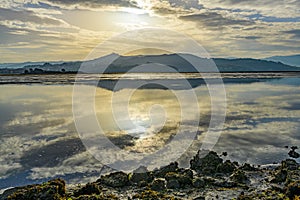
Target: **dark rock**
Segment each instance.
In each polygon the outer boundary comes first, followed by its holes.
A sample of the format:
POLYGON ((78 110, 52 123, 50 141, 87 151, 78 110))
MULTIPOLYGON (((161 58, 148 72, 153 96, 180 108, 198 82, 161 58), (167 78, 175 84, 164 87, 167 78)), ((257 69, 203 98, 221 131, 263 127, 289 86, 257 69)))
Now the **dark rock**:
POLYGON ((161 169, 155 170, 153 171, 153 175, 158 178, 164 178, 167 173, 172 172, 176 172, 178 168, 178 163, 176 162, 172 162, 174 163, 170 163, 169 165, 159 168, 161 169))
POLYGON ((293 182, 288 185, 286 189, 286 195, 291 199, 295 199, 296 195, 297 196, 299 197, 300 195, 300 180, 293 182))
POLYGON ((178 180, 174 179, 170 179, 172 180, 167 181, 167 183, 166 187, 169 189, 179 189, 181 186, 178 180))
POLYGON ((201 188, 205 187, 206 184, 204 179, 200 178, 195 178, 193 181, 193 187, 197 188, 201 188))
POLYGON ((195 170, 199 173, 206 174, 212 174, 216 173, 216 170, 219 165, 222 164, 223 160, 218 156, 216 152, 211 151, 206 155, 203 157, 200 155, 202 154, 199 150, 196 156, 194 156, 194 157, 190 162, 191 169, 195 170))
POLYGON ((111 187, 123 187, 129 185, 129 178, 127 174, 123 172, 116 172, 103 176, 99 179, 98 178, 97 182, 111 187))
POLYGON ((217 172, 228 174, 232 173, 237 167, 231 162, 232 161, 227 160, 225 162, 218 165, 217 168, 217 172))
POLYGON ((86 195, 99 194, 101 193, 101 187, 95 183, 87 183, 86 185, 74 192, 74 196, 86 195))
POLYGON ((248 171, 257 171, 257 167, 256 169, 255 167, 250 165, 251 164, 245 163, 244 165, 240 167, 241 170, 248 171))
POLYGON ((285 185, 287 185, 300 179, 299 176, 300 178, 300 170, 291 170, 289 171, 288 171, 286 180, 285 185))
POLYGON ((296 150, 292 150, 287 154, 291 157, 294 158, 299 158, 300 156, 300 154, 295 151, 296 150))
POLYGON ((293 146, 290 148, 294 151, 298 149, 298 147, 297 146, 293 146))
POLYGON ((139 199, 156 200, 175 200, 179 199, 173 196, 167 195, 166 194, 151 190, 144 190, 146 191, 139 192, 139 193, 132 196, 132 199, 139 199))
POLYGON ((244 184, 248 183, 249 181, 248 177, 246 176, 245 172, 244 172, 241 170, 236 170, 230 177, 231 180, 237 183, 244 184))
POLYGON ((226 157, 228 154, 227 152, 222 152, 222 156, 226 157))
POLYGON ((299 165, 295 160, 291 159, 287 159, 283 161, 282 160, 280 168, 283 169, 293 170, 297 170, 299 166, 299 165))
POLYGON ((162 191, 166 189, 166 182, 165 180, 161 178, 158 178, 154 180, 153 181, 151 184, 151 189, 155 191, 162 191))
POLYGON ((226 188, 230 188, 237 187, 237 183, 233 181, 217 181, 213 183, 214 186, 226 188))
POLYGON ((166 174, 165 178, 167 181, 168 182, 174 180, 178 181, 178 183, 179 183, 181 187, 185 187, 187 185, 192 185, 192 175, 187 171, 188 172, 184 172, 180 174, 176 172, 170 172, 166 174))
POLYGON ((151 174, 147 169, 146 167, 139 167, 138 169, 134 170, 132 174, 130 176, 130 178, 129 178, 131 182, 136 183, 143 182, 141 181, 148 183, 152 181, 153 180, 153 176, 151 174))
POLYGON ((285 182, 287 177, 287 173, 288 173, 286 169, 280 169, 282 170, 277 170, 279 171, 275 172, 274 177, 271 181, 273 183, 278 183, 285 182))
POLYGON ((66 196, 65 185, 65 181, 61 179, 55 179, 45 183, 36 185, 29 185, 24 187, 20 187, 6 191, 3 194, 1 198, 3 199, 18 200, 30 200, 34 199, 53 200, 59 200, 66 196))

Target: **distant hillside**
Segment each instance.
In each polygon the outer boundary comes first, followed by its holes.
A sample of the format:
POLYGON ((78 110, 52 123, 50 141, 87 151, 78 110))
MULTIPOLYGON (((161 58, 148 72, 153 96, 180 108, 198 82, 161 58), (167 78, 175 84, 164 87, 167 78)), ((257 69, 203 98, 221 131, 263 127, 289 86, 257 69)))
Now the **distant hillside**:
MULTIPOLYGON (((135 67, 140 65, 144 66, 139 72, 170 72, 170 68, 180 72, 197 72, 193 66, 197 66, 201 72, 212 72, 214 64, 210 59, 196 57, 195 55, 183 54, 146 55, 140 56, 120 56, 116 54, 110 54, 93 60, 81 62, 68 62, 52 64, 48 63, 33 65, 28 65, 18 69, 4 68, 6 69, 0 69, 0 73, 5 74, 15 74, 26 73, 30 74, 53 73, 57 73, 76 72, 80 70, 81 72, 94 73, 104 72, 107 73, 123 73, 133 69, 135 67), (112 63, 106 69, 105 68, 108 63, 112 63)), ((255 59, 231 59, 215 58, 214 61, 220 72, 261 72, 284 71, 300 71, 300 68, 291 66, 278 62, 255 59)))
POLYGON ((293 55, 289 56, 276 56, 265 58, 264 60, 272 61, 276 62, 280 62, 288 65, 300 67, 300 55, 293 55))

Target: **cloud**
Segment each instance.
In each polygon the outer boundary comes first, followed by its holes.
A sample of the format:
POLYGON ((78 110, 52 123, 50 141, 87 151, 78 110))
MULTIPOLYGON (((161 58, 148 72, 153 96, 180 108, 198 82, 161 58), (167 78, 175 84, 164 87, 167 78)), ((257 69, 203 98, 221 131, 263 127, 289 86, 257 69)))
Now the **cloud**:
POLYGON ((260 14, 268 16, 283 17, 299 17, 299 11, 300 1, 290 0, 267 0, 263 1, 257 0, 242 0, 244 1, 238 0, 202 0, 201 3, 207 8, 211 8, 209 9, 216 8, 231 9, 248 10, 255 11, 260 14))
POLYGON ((0 8, 0 21, 4 21, 6 20, 11 21, 18 20, 16 21, 27 22, 31 22, 37 24, 42 24, 55 25, 57 26, 62 24, 63 23, 59 20, 48 17, 42 17, 35 15, 35 13, 31 11, 25 10, 16 10, 4 8, 0 8))
POLYGON ((282 32, 288 34, 292 35, 292 37, 296 39, 300 39, 300 29, 295 29, 293 30, 284 31, 282 32))
POLYGON ((137 3, 135 1, 125 0, 100 0, 102 1, 94 0, 49 0, 47 1, 51 4, 60 5, 70 6, 74 8, 78 7, 79 6, 89 8, 99 8, 107 6, 126 7, 137 7, 137 3))
POLYGON ((198 24, 199 24, 204 27, 208 27, 212 29, 224 28, 230 26, 234 26, 238 25, 243 26, 254 25, 255 23, 254 21, 245 19, 229 17, 226 17, 219 13, 215 12, 205 12, 203 13, 195 14, 180 16, 179 19, 196 22, 198 24))

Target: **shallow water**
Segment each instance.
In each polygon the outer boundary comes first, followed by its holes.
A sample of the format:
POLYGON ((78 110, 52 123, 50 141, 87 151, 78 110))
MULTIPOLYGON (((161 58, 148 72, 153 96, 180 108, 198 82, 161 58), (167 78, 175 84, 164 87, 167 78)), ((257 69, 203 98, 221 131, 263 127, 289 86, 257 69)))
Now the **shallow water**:
MULTIPOLYGON (((69 183, 84 182, 95 180, 100 174, 108 171, 103 165, 90 154, 80 140, 73 120, 72 105, 73 75, 61 75, 55 78, 34 76, 26 77, 33 81, 23 81, 25 76, 15 76, 11 79, 1 77, 1 82, 6 84, 0 86, 0 189, 20 185, 44 181, 56 177, 64 177, 69 183)), ((275 74, 266 76, 255 74, 246 76, 239 74, 231 74, 226 77, 225 85, 227 100, 226 119, 221 136, 213 149, 218 152, 228 151, 228 159, 257 164, 269 164, 287 158, 288 149, 284 146, 300 145, 300 79, 299 75, 288 76, 275 74)), ((136 90, 125 86, 116 90, 111 89, 111 85, 103 84, 98 84, 95 97, 95 107, 96 115, 100 125, 109 139, 117 146, 128 151, 141 152, 145 153, 154 152, 169 142, 181 125, 180 121, 182 116, 181 108, 172 90, 152 86, 136 90), (130 92, 134 92, 127 107, 130 117, 130 121, 119 112, 117 118, 121 120, 117 124, 112 113, 112 109, 121 110, 125 102, 125 98, 130 92), (152 109, 154 105, 159 105, 158 109, 152 109), (116 95, 112 105, 112 95, 116 95), (154 117, 150 118, 149 111, 154 117), (153 122, 155 118, 158 122, 153 122), (160 124, 162 120, 164 124, 160 124)), ((199 128, 196 138, 188 152, 180 159, 183 164, 200 148, 210 119, 210 98, 206 87, 202 80, 193 75, 189 75, 198 101, 200 117, 199 128)), ((192 130, 196 116, 192 115, 184 120, 192 122, 185 126, 185 130, 192 130)), ((117 81, 118 77, 111 75, 104 80, 117 81)), ((91 85, 82 84, 80 87, 88 89, 91 85)), ((185 88, 173 86, 179 92, 185 88)), ((133 75, 129 80, 136 81, 133 75)), ((161 74, 157 79, 164 79, 161 74)), ((152 80, 151 76, 145 76, 152 80)))

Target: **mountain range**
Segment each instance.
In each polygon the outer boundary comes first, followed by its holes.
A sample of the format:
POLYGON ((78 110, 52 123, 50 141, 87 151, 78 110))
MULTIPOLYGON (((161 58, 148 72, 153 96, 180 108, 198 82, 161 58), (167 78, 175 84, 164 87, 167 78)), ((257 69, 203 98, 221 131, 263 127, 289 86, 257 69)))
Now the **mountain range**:
POLYGON ((199 71, 204 72, 214 72, 214 66, 216 66, 220 72, 262 72, 285 71, 300 71, 300 67, 290 66, 279 61, 279 59, 287 61, 284 63, 297 63, 297 55, 288 57, 274 57, 266 59, 236 58, 237 59, 215 58, 211 59, 203 58, 188 54, 174 54, 152 55, 122 56, 113 53, 93 60, 86 61, 66 62, 36 63, 20 63, 18 68, 16 63, 13 67, 9 67, 8 64, 0 64, 0 74, 18 74, 29 73, 39 74, 46 73, 71 72, 75 73, 79 71, 85 73, 124 73, 134 69, 134 72, 171 72, 175 71, 180 72, 195 72, 199 71), (196 69, 192 66, 197 66, 197 71, 196 69), (141 66, 138 68, 134 67, 141 66))
POLYGON ((295 66, 300 67, 300 53, 299 55, 283 56, 276 56, 265 58, 265 60, 277 62, 280 62, 291 66, 295 66))

